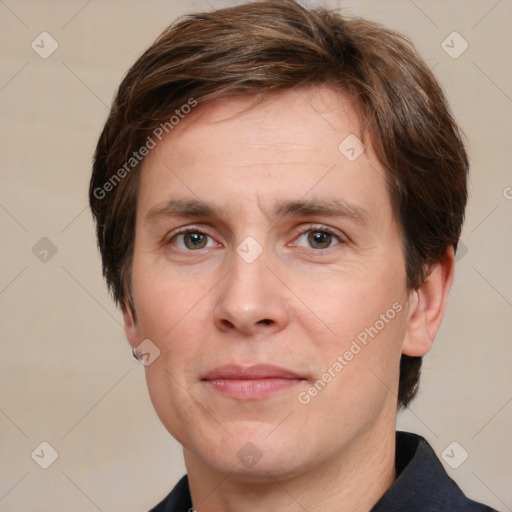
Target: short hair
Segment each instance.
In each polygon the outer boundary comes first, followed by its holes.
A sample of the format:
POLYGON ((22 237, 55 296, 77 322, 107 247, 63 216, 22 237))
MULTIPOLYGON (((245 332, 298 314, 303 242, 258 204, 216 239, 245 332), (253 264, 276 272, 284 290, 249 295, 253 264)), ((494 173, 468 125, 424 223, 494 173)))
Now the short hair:
MULTIPOLYGON (((442 89, 431 71, 407 38, 374 22, 321 8, 306 8, 294 0, 276 0, 249 3, 213 11, 182 16, 167 28, 134 64, 121 83, 96 148, 89 193, 91 210, 95 219, 104 276, 117 304, 134 312, 131 290, 131 268, 133 259, 136 210, 140 163, 157 134, 171 131, 178 118, 195 106, 218 98, 245 95, 259 95, 306 85, 327 85, 348 95, 360 119, 363 141, 369 141, 386 173, 387 186, 394 215, 402 235, 408 290, 417 289, 428 276, 431 265, 441 260, 450 246, 456 250, 463 223, 467 196, 468 159, 460 130, 455 121, 442 89)), ((398 407, 406 407, 417 392, 422 358, 401 355, 398 407)))

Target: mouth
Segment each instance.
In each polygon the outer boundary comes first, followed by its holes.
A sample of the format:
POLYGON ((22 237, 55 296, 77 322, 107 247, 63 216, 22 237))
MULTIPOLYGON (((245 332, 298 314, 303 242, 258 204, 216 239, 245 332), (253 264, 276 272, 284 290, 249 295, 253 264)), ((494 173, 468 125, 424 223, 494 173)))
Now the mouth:
POLYGON ((296 386, 306 380, 306 378, 290 370, 272 365, 259 364, 246 367, 235 365, 227 365, 215 368, 207 373, 202 380, 209 388, 224 395, 235 399, 246 400, 256 400, 261 399, 296 386))

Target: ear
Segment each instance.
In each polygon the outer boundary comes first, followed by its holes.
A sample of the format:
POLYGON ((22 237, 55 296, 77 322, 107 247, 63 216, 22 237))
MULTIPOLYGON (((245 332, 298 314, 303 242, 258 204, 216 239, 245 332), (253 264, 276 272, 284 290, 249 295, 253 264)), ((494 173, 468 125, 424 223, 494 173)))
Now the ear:
POLYGON ((431 272, 419 288, 411 292, 409 303, 409 311, 404 342, 402 348, 402 353, 409 356, 424 356, 431 348, 435 337, 438 331, 444 314, 448 293, 452 285, 454 274, 454 248, 450 246, 442 259, 431 267, 431 272))
POLYGON ((136 322, 135 315, 130 306, 125 303, 122 308, 123 314, 125 335, 128 341, 132 348, 136 348, 140 344, 141 340, 139 330, 136 322))

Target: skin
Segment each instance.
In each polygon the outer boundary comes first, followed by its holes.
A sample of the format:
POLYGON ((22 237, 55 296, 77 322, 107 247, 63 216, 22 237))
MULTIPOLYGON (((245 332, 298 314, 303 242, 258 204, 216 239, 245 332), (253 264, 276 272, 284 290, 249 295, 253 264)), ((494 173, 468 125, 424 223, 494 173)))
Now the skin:
POLYGON ((222 99, 196 107, 145 159, 140 179, 133 267, 133 295, 135 315, 126 307, 124 312, 126 335, 133 348, 147 338, 161 350, 160 356, 145 369, 150 397, 163 425, 183 445, 194 508, 200 512, 273 510, 290 511, 369 511, 395 479, 394 461, 397 396, 400 354, 425 355, 439 327, 453 276, 453 252, 451 248, 418 290, 407 291, 401 233, 393 214, 383 172, 367 139, 365 152, 351 163, 337 147, 350 133, 362 138, 359 121, 349 98, 323 85, 269 94, 255 106, 248 97, 222 99), (244 366, 260 363, 274 364, 295 371, 305 380, 262 399, 240 400, 219 393, 201 379, 207 371, 230 362, 244 366), (402 308, 307 405, 299 402, 298 394, 311 388, 365 328, 369 328, 397 302, 402 308), (329 197, 347 202, 363 211, 363 218, 327 214, 276 215, 273 208, 275 201, 321 199, 329 197), (220 210, 220 216, 172 216, 164 207, 170 199, 192 199, 214 202, 220 210), (250 264, 235 249, 250 235, 264 251, 250 264), (249 442, 262 458, 249 467, 237 454, 249 442), (182 227, 189 227, 203 246, 197 249, 189 237, 175 233, 182 227), (336 235, 310 236, 324 228, 333 229, 336 235))

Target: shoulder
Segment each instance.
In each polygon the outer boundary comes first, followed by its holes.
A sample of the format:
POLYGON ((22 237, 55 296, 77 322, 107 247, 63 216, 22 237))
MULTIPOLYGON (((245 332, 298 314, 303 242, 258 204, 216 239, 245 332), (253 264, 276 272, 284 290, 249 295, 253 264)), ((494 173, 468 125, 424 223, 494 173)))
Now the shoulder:
POLYGON ((150 512, 193 512, 187 475, 184 475, 179 481, 168 495, 157 505, 150 510, 150 512))
POLYGON ((460 512, 498 512, 483 504, 474 501, 467 497, 458 486, 449 476, 430 445, 422 436, 405 432, 397 432, 396 439, 396 464, 397 478, 393 484, 373 508, 371 512, 408 512, 412 510, 419 512, 455 511, 460 512))

